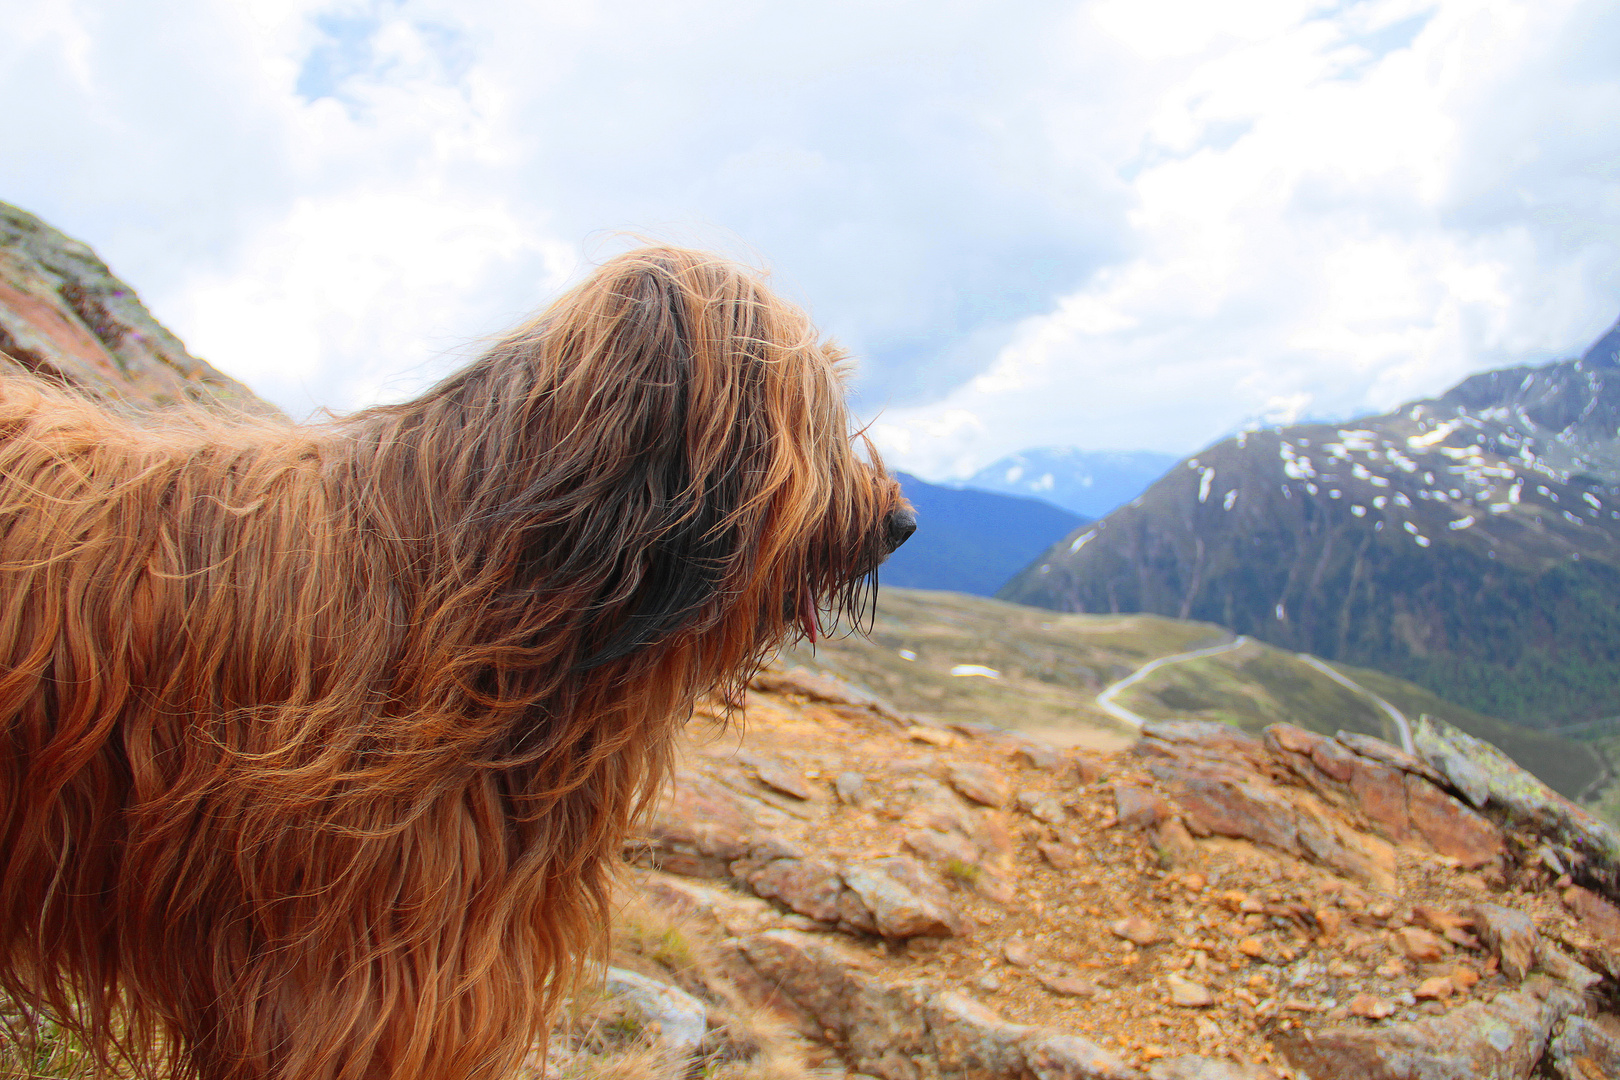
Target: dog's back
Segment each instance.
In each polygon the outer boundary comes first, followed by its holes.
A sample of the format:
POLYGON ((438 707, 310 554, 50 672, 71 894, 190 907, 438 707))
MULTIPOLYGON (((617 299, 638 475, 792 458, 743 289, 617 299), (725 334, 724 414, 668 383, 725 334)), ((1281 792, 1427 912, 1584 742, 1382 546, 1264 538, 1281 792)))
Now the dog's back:
POLYGON ((310 429, 194 408, 137 419, 21 379, 0 382, 0 993, 73 1027, 93 1054, 146 1075, 227 1080, 487 1080, 510 1068, 533 1042, 605 929, 613 867, 631 822, 668 772, 672 737, 700 693, 739 686, 787 635, 814 630, 819 609, 854 619, 878 561, 911 530, 897 484, 851 445, 836 352, 752 273, 701 252, 656 248, 615 259, 458 373, 416 399, 310 429))

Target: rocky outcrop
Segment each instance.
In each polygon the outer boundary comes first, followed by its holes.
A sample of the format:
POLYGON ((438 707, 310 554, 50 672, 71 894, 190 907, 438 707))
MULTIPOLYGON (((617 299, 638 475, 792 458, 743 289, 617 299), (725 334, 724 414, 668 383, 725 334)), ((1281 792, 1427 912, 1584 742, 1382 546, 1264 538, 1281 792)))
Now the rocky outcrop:
POLYGON ((1605 1013, 1620 950, 1620 912, 1599 880, 1556 882, 1541 853, 1549 839, 1469 798, 1442 762, 1354 734, 1330 738, 1280 724, 1255 737, 1218 723, 1149 724, 1135 748, 1115 756, 1043 745, 1009 732, 902 716, 838 681, 779 671, 756 681, 743 703, 745 737, 698 740, 681 758, 675 788, 628 854, 643 867, 642 895, 709 942, 726 985, 782 1019, 812 1061, 881 1080, 1029 1080, 1033 1077, 1199 1078, 1460 1076, 1525 1077, 1534 1062, 1598 1062, 1619 1020, 1605 1013))
POLYGON ((1507 828, 1536 839, 1536 855, 1547 868, 1562 876, 1566 872, 1612 896, 1620 896, 1620 831, 1561 796, 1520 767, 1498 749, 1433 717, 1421 716, 1413 733, 1414 748, 1457 794, 1473 806, 1496 818, 1507 828))
POLYGON ((167 404, 183 400, 215 401, 260 412, 276 412, 238 382, 190 354, 174 335, 155 320, 129 286, 117 279, 88 246, 70 238, 16 207, 0 202, 0 366, 20 369, 122 402, 143 406, 167 404))

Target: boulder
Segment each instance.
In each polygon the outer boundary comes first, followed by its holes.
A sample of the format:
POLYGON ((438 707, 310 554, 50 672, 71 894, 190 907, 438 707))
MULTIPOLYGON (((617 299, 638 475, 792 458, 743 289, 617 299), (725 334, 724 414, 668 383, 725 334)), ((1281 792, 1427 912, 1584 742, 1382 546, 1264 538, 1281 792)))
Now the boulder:
POLYGON ((778 988, 784 1003, 802 1017, 806 1030, 839 1043, 856 1069, 882 1080, 920 1080, 924 1077, 969 1077, 984 1080, 1138 1080, 1142 1076, 1113 1055, 1082 1037, 1009 1021, 958 990, 940 989, 922 981, 886 983, 875 976, 859 955, 820 937, 789 930, 771 930, 745 939, 740 948, 765 980, 778 988))
POLYGON ((1557 794, 1494 747, 1426 714, 1414 724, 1413 739, 1417 753, 1467 799, 1512 829, 1521 829, 1547 839, 1559 848, 1577 879, 1610 899, 1620 899, 1620 831, 1557 794))
POLYGON ((777 900, 795 912, 822 922, 837 923, 840 917, 839 901, 845 887, 838 866, 828 859, 776 859, 748 875, 747 882, 759 897, 777 900))
POLYGON ((1324 797, 1358 808, 1368 821, 1393 842, 1404 844, 1419 841, 1465 867, 1479 867, 1494 862, 1506 854, 1502 830, 1451 792, 1448 777, 1425 761, 1368 735, 1342 732, 1333 740, 1287 725, 1273 725, 1265 732, 1265 744, 1274 759, 1324 797))
POLYGON ((1475 811, 1441 790, 1428 780, 1408 773, 1405 778, 1407 808, 1413 828, 1440 854, 1454 858, 1461 867, 1470 868, 1483 866, 1499 859, 1505 851, 1504 839, 1499 829, 1475 811))
POLYGON ((906 938, 925 935, 948 936, 961 933, 964 927, 942 884, 921 862, 909 856, 893 856, 848 864, 843 871, 843 880, 868 912, 877 933, 886 938, 906 938))
POLYGON ((724 879, 732 877, 734 861, 747 858, 762 859, 798 852, 776 834, 793 820, 764 801, 743 795, 712 777, 692 770, 682 770, 639 834, 628 842, 629 851, 638 863, 689 877, 724 879))

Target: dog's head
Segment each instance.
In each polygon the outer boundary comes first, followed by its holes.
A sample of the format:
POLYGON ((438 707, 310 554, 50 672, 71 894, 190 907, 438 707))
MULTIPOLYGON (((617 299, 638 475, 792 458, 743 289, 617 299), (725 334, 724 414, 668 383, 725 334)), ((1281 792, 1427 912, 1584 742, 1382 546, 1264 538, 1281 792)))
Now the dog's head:
POLYGON ((870 600, 877 565, 915 529, 915 516, 864 436, 852 434, 844 397, 848 363, 836 345, 820 339, 804 312, 774 294, 757 274, 714 255, 674 248, 649 248, 613 258, 474 365, 484 376, 444 388, 477 413, 476 395, 522 394, 519 420, 529 449, 521 460, 490 454, 525 475, 509 480, 522 488, 495 512, 525 521, 515 587, 573 594, 580 633, 572 670, 585 671, 660 649, 697 645, 709 674, 732 678, 797 631, 814 639, 822 622, 858 622, 870 600))

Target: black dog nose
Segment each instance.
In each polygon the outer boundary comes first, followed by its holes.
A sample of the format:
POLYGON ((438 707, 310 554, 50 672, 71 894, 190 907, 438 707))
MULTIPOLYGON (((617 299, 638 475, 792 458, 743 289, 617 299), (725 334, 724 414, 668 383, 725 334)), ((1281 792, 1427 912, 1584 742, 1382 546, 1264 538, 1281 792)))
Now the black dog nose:
POLYGON ((917 520, 915 513, 910 507, 897 507, 888 513, 885 520, 885 539, 887 552, 891 553, 904 543, 916 530, 917 520))

